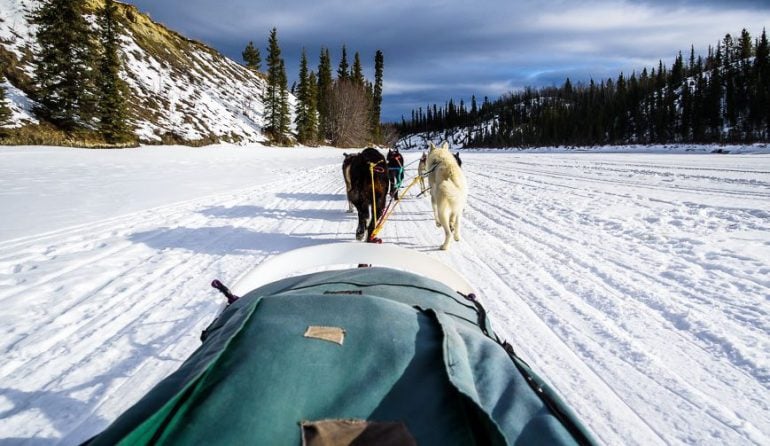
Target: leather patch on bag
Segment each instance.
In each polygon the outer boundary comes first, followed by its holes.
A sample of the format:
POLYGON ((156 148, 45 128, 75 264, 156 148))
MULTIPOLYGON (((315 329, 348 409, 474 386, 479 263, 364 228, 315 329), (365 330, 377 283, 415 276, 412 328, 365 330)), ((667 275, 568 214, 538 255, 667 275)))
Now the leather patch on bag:
POLYGON ((416 446, 416 442, 403 422, 381 422, 362 420, 325 420, 301 423, 302 435, 302 446, 416 446))
POLYGON ((345 330, 339 327, 317 326, 309 326, 304 334, 304 337, 323 340, 336 343, 340 345, 343 345, 345 334, 345 330))

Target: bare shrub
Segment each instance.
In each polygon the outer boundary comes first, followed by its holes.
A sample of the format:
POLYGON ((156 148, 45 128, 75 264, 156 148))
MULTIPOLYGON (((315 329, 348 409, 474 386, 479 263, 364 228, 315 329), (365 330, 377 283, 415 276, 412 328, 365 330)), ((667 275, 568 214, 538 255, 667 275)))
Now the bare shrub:
POLYGON ((328 98, 328 119, 327 123, 332 145, 339 147, 361 147, 367 144, 370 138, 368 102, 364 87, 346 79, 335 81, 328 98))

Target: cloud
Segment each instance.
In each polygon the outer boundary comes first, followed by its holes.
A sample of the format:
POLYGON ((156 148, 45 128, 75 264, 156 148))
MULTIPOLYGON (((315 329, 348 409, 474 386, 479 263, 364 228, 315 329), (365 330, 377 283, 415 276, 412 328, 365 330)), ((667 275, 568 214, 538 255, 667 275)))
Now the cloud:
POLYGON ((376 49, 382 49, 385 59, 383 118, 394 120, 410 113, 411 104, 443 103, 450 98, 469 100, 471 95, 496 97, 513 89, 529 86, 561 85, 567 76, 576 81, 605 78, 655 65, 661 59, 669 66, 678 51, 688 51, 691 43, 701 55, 727 33, 737 34, 745 26, 755 37, 770 20, 770 4, 766 1, 625 0, 549 1, 521 0, 435 0, 351 1, 345 0, 220 1, 206 0, 138 0, 132 2, 158 20, 186 35, 208 43, 239 62, 240 52, 250 39, 264 49, 270 29, 275 26, 290 78, 295 76, 302 47, 306 47, 311 64, 316 66, 320 47, 330 48, 334 64, 338 63, 341 45, 346 44, 351 62, 354 51, 359 51, 368 77, 373 78, 373 59, 376 49))

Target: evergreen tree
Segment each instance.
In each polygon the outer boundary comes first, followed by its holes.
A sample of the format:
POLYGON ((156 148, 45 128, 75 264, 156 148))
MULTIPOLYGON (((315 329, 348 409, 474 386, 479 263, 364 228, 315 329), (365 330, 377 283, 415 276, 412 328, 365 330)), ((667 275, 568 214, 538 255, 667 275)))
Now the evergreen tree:
POLYGON ((372 116, 372 125, 374 138, 377 142, 381 142, 381 107, 383 96, 383 81, 384 59, 383 54, 381 50, 377 50, 375 54, 375 79, 372 96, 372 107, 373 111, 372 116))
POLYGON ((308 143, 312 144, 316 144, 318 140, 319 128, 318 101, 318 82, 315 72, 311 71, 308 77, 308 96, 307 100, 308 104, 308 112, 306 124, 306 129, 309 139, 308 143))
POLYGON ((291 144, 290 131, 291 117, 289 101, 289 92, 284 60, 281 57, 279 64, 279 89, 280 95, 278 129, 278 142, 283 145, 287 145, 291 144))
POLYGON ((354 57, 354 62, 352 70, 352 81, 357 85, 363 86, 365 84, 365 80, 359 54, 358 52, 355 52, 354 57))
POLYGON ((270 33, 268 43, 267 70, 267 84, 262 97, 262 101, 264 106, 265 126, 265 130, 272 140, 280 144, 283 143, 284 135, 282 131, 284 128, 282 121, 283 117, 284 97, 285 69, 282 77, 282 70, 283 62, 277 36, 277 29, 273 28, 270 33))
POLYGON ((719 141, 723 124, 722 115, 723 111, 722 107, 723 91, 721 68, 722 55, 721 51, 721 47, 718 46, 714 58, 715 68, 711 70, 711 75, 708 81, 708 90, 705 95, 704 100, 704 113, 708 129, 711 137, 719 141))
POLYGON ((738 41, 738 58, 741 60, 741 64, 749 62, 749 60, 753 55, 753 49, 752 40, 749 32, 744 28, 738 41))
POLYGON ((563 87, 564 97, 568 98, 572 96, 573 90, 572 84, 569 78, 567 78, 565 82, 563 87))
POLYGON ((41 3, 39 8, 32 12, 30 19, 37 27, 36 37, 39 50, 35 57, 36 61, 35 76, 39 88, 36 98, 40 105, 39 113, 67 130, 89 125, 94 112, 96 94, 95 87, 93 34, 85 18, 85 3, 78 0, 48 0, 41 3))
POLYGON ((330 138, 329 109, 329 98, 333 84, 330 53, 328 49, 322 48, 319 59, 318 74, 318 88, 317 97, 319 117, 319 139, 323 141, 330 138))
POLYGON ((765 29, 764 29, 756 45, 753 72, 754 70, 754 91, 751 109, 752 122, 757 130, 758 137, 764 140, 770 139, 770 47, 765 29))
POLYGON ((756 45, 754 67, 759 77, 763 77, 766 82, 770 82, 770 45, 767 37, 766 30, 763 29, 761 36, 756 45))
POLYGON ((340 63, 338 67, 337 74, 337 80, 343 80, 348 79, 350 76, 349 69, 349 65, 347 59, 346 45, 342 45, 342 53, 340 63))
MULTIPOLYGON (((6 98, 6 93, 4 85, 0 85, 0 126, 6 125, 10 122, 11 114, 12 116, 11 110, 7 103, 6 98)), ((2 66, 0 66, 0 84, 4 84, 4 78, 2 66)))
POLYGON ((691 49, 690 54, 688 65, 688 76, 692 76, 696 74, 695 67, 695 54, 694 45, 691 45, 691 49))
POLYGON ((259 49, 255 47, 251 40, 248 44, 242 53, 242 56, 247 68, 251 69, 253 71, 259 71, 261 68, 261 55, 259 49))
POLYGON ((317 135, 317 129, 313 118, 316 114, 316 108, 315 100, 310 96, 313 94, 310 75, 308 68, 306 50, 303 48, 301 55, 300 68, 296 93, 297 101, 295 123, 297 131, 297 136, 300 143, 310 145, 315 142, 317 135))
POLYGON ((101 27, 100 38, 102 49, 98 79, 99 95, 98 105, 99 117, 99 129, 105 140, 111 143, 117 143, 126 142, 132 139, 128 124, 128 113, 126 99, 128 95, 128 89, 125 83, 120 77, 121 63, 118 51, 119 46, 116 13, 116 6, 113 0, 106 0, 105 5, 101 12, 99 19, 101 27))

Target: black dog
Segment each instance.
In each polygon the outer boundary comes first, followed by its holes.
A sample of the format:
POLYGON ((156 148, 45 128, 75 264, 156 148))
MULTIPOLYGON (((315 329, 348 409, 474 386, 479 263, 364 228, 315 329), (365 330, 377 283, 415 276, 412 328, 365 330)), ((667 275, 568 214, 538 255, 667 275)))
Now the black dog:
POLYGON ((348 199, 356 207, 358 214, 358 226, 356 232, 356 240, 363 240, 366 234, 366 241, 371 241, 373 232, 377 222, 385 209, 386 199, 389 184, 387 163, 385 157, 377 150, 373 148, 366 148, 358 154, 350 155, 345 162, 350 161, 348 170, 349 174, 350 186, 348 193, 348 199), (370 213, 370 206, 376 211, 370 213))
POLYGON ((342 166, 342 170, 346 188, 346 195, 348 203, 348 212, 353 213, 353 206, 350 196, 351 190, 350 171, 350 167, 354 154, 343 153, 344 158, 342 166))
POLYGON ((394 200, 398 200, 398 190, 401 186, 404 176, 404 158, 397 149, 389 149, 387 156, 387 161, 390 183, 390 194, 394 200))

